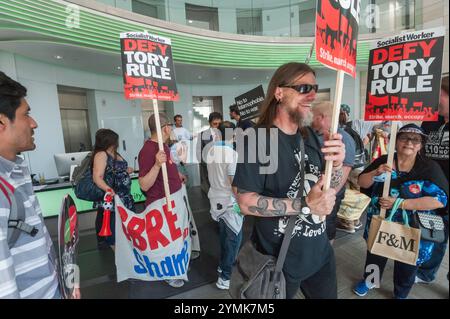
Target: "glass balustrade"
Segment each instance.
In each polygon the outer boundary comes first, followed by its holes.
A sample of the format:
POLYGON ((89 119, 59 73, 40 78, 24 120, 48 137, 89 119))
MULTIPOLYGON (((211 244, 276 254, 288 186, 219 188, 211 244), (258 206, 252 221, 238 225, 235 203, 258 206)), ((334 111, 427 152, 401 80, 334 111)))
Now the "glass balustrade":
MULTIPOLYGON (((201 29, 244 35, 294 37, 314 37, 316 4, 319 0, 275 0, 271 1, 263 0, 192 0, 188 1, 178 0, 96 0, 98 2, 128 10, 143 15, 201 29)), ((360 34, 371 34, 376 33, 383 34, 422 27, 422 5, 426 5, 423 0, 361 0, 360 17, 360 34)), ((441 12, 444 6, 443 1, 436 1, 431 5, 436 6, 436 12, 441 12)))

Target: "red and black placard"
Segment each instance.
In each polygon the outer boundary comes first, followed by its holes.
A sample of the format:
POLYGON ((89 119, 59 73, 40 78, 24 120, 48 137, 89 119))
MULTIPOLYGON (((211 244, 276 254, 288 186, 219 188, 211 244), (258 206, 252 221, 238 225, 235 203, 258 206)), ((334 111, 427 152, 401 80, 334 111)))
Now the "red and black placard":
POLYGON ((370 51, 369 61, 366 100, 365 111, 365 120, 374 121, 382 120, 389 121, 437 121, 440 89, 442 63, 445 29, 440 28, 406 33, 377 41, 374 49, 370 51))
POLYGON ((353 77, 356 77, 356 58, 357 50, 358 28, 360 12, 360 0, 317 0, 316 23, 316 59, 323 64, 329 67, 337 70, 341 70, 353 77))
POLYGON ((143 32, 127 32, 120 35, 121 42, 122 62, 122 67, 124 83, 124 90, 126 99, 153 99, 169 101, 179 101, 179 96, 176 84, 175 73, 172 56, 171 43, 170 39, 143 32))

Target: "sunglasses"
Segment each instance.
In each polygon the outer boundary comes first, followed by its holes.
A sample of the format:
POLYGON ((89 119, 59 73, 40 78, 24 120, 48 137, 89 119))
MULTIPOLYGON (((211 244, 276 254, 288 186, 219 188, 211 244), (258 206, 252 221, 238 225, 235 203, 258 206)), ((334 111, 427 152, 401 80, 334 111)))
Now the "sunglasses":
POLYGON ((419 137, 399 136, 401 137, 398 137, 398 140, 402 142, 407 143, 410 141, 413 143, 411 144, 417 145, 421 143, 422 143, 422 139, 419 137))
POLYGON ((302 94, 306 94, 312 91, 313 89, 317 94, 319 88, 318 84, 313 85, 309 84, 300 84, 302 85, 288 86, 279 86, 285 88, 290 88, 295 90, 299 93, 302 94))

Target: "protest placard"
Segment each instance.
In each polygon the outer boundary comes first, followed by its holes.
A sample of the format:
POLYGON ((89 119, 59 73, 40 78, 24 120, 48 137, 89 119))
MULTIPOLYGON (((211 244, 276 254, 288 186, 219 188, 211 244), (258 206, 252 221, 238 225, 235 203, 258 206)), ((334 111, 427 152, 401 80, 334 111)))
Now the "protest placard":
POLYGON ((436 121, 438 117, 438 109, 440 94, 440 85, 445 28, 437 28, 420 31, 410 32, 376 41, 374 49, 370 51, 367 84, 365 111, 365 120, 372 121, 386 120, 391 121, 436 121))
POLYGON ((148 281, 154 281, 168 279, 182 279, 187 280, 187 274, 191 252, 191 242, 189 218, 189 213, 186 189, 184 187, 171 195, 172 203, 172 209, 168 208, 163 199, 158 200, 148 205, 141 214, 136 214, 125 207, 118 196, 115 196, 116 224, 116 249, 115 258, 117 270, 117 278, 118 282, 131 278, 148 281))
POLYGON ((177 101, 179 98, 176 85, 175 73, 172 56, 171 40, 167 38, 143 32, 126 32, 120 34, 120 38, 122 57, 122 65, 124 85, 124 91, 126 99, 153 99, 171 101, 177 101))
POLYGON ((259 116, 260 108, 265 97, 264 91, 262 85, 259 86, 235 98, 236 104, 239 110, 240 119, 243 120, 251 119, 259 116))
POLYGON ((61 294, 63 298, 68 299, 72 297, 75 288, 79 288, 80 280, 80 276, 79 269, 77 265, 77 251, 79 239, 78 224, 77 212, 75 204, 71 196, 67 194, 62 201, 60 212, 58 219, 58 255, 59 279, 61 294))
POLYGON ((360 13, 360 0, 342 0, 338 1, 334 0, 318 0, 316 14, 316 59, 323 64, 336 70, 341 70, 353 77, 356 77, 356 58, 357 50, 358 28, 360 13))
MULTIPOLYGON (((356 62, 357 46, 361 1, 359 0, 318 0, 316 11, 316 31, 315 36, 316 58, 318 61, 330 68, 337 70, 337 73, 330 132, 332 134, 337 133, 340 107, 343 89, 344 75, 346 73, 356 78, 356 62)), ((332 171, 333 169, 331 161, 327 161, 325 166, 324 189, 329 189, 331 182, 332 171)))

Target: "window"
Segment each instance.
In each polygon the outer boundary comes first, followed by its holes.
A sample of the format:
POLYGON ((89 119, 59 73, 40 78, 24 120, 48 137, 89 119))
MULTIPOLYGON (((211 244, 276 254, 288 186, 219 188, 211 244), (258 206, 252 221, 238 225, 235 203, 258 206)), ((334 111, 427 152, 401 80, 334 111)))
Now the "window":
POLYGON ((237 23, 237 33, 239 34, 258 35, 262 35, 262 9, 236 9, 237 23))
POLYGON ((92 151, 92 144, 90 134, 86 91, 81 89, 64 87, 58 86, 58 94, 61 118, 65 148, 65 152, 68 153, 86 151, 92 151))
POLYGON ((218 8, 202 6, 194 5, 186 3, 185 5, 186 17, 186 24, 189 26, 216 31, 219 31, 218 8))
POLYGON ((209 118, 209 114, 213 112, 218 112, 222 114, 223 107, 222 96, 192 96, 193 106, 193 124, 192 128, 194 133, 197 133, 209 128, 209 124, 208 120, 209 118))
POLYGON ((315 0, 311 1, 307 1, 299 3, 299 31, 301 37, 311 37, 315 36, 315 29, 316 7, 316 1, 315 0))
POLYGON ((165 20, 165 4, 164 0, 132 0, 132 11, 136 13, 163 20, 165 20))

